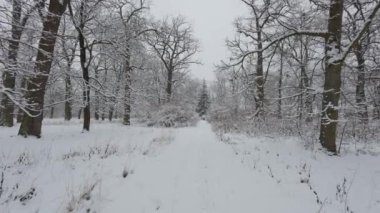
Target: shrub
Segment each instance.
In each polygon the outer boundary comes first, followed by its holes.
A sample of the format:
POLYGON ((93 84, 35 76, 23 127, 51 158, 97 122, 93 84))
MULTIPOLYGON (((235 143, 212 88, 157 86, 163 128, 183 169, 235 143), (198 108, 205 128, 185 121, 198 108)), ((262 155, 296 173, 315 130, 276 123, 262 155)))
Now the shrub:
POLYGON ((163 105, 157 113, 153 114, 149 123, 148 122, 148 126, 170 127, 179 127, 194 126, 197 122, 199 119, 195 112, 191 110, 187 109, 183 107, 172 105, 163 105))

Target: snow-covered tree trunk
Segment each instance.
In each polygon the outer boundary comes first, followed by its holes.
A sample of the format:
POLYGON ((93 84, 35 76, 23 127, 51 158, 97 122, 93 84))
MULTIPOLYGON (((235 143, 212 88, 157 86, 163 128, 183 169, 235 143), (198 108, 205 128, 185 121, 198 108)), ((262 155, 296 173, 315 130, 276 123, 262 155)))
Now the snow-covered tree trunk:
MULTIPOLYGON (((12 41, 11 39, 9 43, 8 58, 8 62, 5 69, 3 73, 3 81, 4 87, 10 91, 10 96, 15 89, 15 84, 17 64, 17 55, 19 48, 20 44, 20 40, 22 33, 22 29, 20 25, 22 8, 20 0, 13 0, 12 23, 11 35, 12 41)), ((1 125, 8 127, 12 127, 14 124, 13 117, 14 119, 14 103, 8 95, 4 95, 1 104, 3 106, 2 110, 1 125)))
POLYGON ((356 93, 356 102, 358 109, 358 115, 360 122, 365 124, 368 123, 368 113, 366 97, 365 90, 365 60, 363 50, 361 45, 360 44, 355 48, 354 52, 356 57, 357 63, 357 72, 356 93))
POLYGON ((35 73, 36 74, 29 79, 26 96, 28 106, 27 112, 24 113, 22 122, 19 130, 19 134, 25 136, 32 135, 40 138, 43 115, 45 89, 48 79, 53 58, 53 54, 57 36, 56 37, 60 23, 61 17, 66 9, 69 0, 50 0, 50 2, 47 15, 43 23, 43 28, 41 38, 39 42, 39 46, 34 69, 35 73))
MULTIPOLYGON (((256 106, 256 111, 255 115, 258 117, 262 117, 264 113, 264 82, 263 65, 263 61, 264 61, 263 57, 263 53, 262 51, 258 51, 257 55, 256 74, 255 82, 256 88, 255 100, 256 106)), ((258 31, 257 34, 257 40, 258 44, 257 45, 257 49, 260 50, 263 48, 262 39, 262 34, 260 30, 261 28, 258 22, 260 20, 257 20, 257 27, 256 27, 258 31)))
POLYGON ((170 103, 171 102, 172 94, 173 77, 173 69, 168 69, 167 71, 166 88, 166 103, 170 103))
MULTIPOLYGON (((95 113, 94 111, 94 116, 95 120, 99 120, 100 116, 99 114, 100 108, 100 94, 98 89, 96 90, 95 91, 95 96, 94 109, 95 113)), ((98 83, 99 81, 99 70, 97 66, 94 71, 95 71, 95 79, 98 83)))
POLYGON ((344 0, 331 0, 328 23, 328 35, 326 39, 325 50, 325 70, 324 74, 325 78, 324 83, 324 89, 322 101, 322 110, 320 128, 320 134, 319 138, 321 145, 331 152, 336 153, 336 145, 337 127, 339 116, 339 104, 341 89, 341 72, 342 68, 341 53, 341 42, 342 26, 343 6, 344 0))
POLYGON ((373 118, 377 120, 380 120, 380 81, 379 84, 378 82, 376 86, 375 84, 375 90, 374 107, 374 113, 373 118))
POLYGON ((131 109, 131 89, 132 79, 131 81, 132 68, 130 64, 130 56, 128 53, 128 57, 126 59, 124 67, 124 107, 123 124, 126 125, 130 125, 131 109))
POLYGON ((282 119, 282 92, 283 74, 284 56, 284 51, 283 47, 284 47, 283 43, 281 44, 280 55, 280 61, 278 85, 278 95, 277 112, 277 117, 278 119, 282 119))
POLYGON ((68 64, 67 67, 66 71, 67 71, 65 78, 65 96, 64 113, 64 118, 66 121, 70 121, 72 117, 72 101, 70 100, 72 97, 72 86, 71 77, 69 74, 71 70, 71 64, 68 64))

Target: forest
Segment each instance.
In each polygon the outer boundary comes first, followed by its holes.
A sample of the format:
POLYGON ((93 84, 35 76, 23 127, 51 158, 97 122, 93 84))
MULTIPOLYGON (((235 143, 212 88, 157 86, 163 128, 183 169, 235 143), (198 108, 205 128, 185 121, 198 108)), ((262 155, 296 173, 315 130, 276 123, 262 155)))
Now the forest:
MULTIPOLYGON (((284 185, 285 177, 297 179, 301 176, 301 185, 307 185, 312 200, 318 200, 304 206, 316 212, 376 212, 380 210, 380 182, 372 181, 370 186, 366 178, 380 179, 380 167, 372 162, 378 161, 380 156, 380 0, 226 0, 245 8, 229 23, 221 23, 233 27, 233 36, 225 35, 226 57, 215 62, 212 72, 213 80, 196 78, 193 74, 195 66, 202 66, 204 61, 200 54, 204 48, 191 19, 182 14, 169 14, 161 17, 153 15, 151 9, 159 0, 0 0, 0 212, 29 212, 21 207, 39 195, 37 187, 44 184, 41 174, 47 171, 43 170, 43 162, 62 168, 51 162, 51 156, 63 156, 58 158, 64 162, 83 158, 82 165, 76 165, 87 177, 99 168, 92 168, 98 162, 106 161, 103 166, 119 170, 112 161, 123 168, 122 177, 144 175, 136 173, 126 161, 139 162, 145 156, 156 157, 166 163, 167 174, 172 174, 167 166, 184 157, 198 163, 198 157, 209 163, 198 167, 189 167, 194 178, 206 178, 206 182, 215 180, 211 176, 203 177, 201 167, 219 168, 222 162, 230 167, 237 167, 227 159, 239 158, 244 166, 246 161, 252 162, 247 167, 265 171, 266 178, 284 185), (365 185, 372 193, 368 206, 361 206, 368 195, 362 195, 359 186, 350 193, 363 198, 356 200, 359 204, 350 204, 349 192, 352 185, 365 185), (39 183, 31 187, 32 182, 19 189, 21 174, 31 172, 39 183), (334 191, 322 190, 324 183, 334 180, 334 170, 342 176, 339 184, 328 187, 334 191), (289 151, 295 155, 286 165, 277 161, 289 151), (330 171, 331 177, 315 177, 311 167, 319 172, 330 171), (352 169, 342 165, 360 163, 369 167, 352 169), (38 175, 30 170, 34 166, 45 171, 38 175), (294 177, 285 172, 290 168, 300 173, 294 177), (259 161, 247 157, 258 151, 259 161), (157 150, 174 148, 171 155, 157 150), (262 163, 261 169, 255 168, 267 156, 268 165, 262 163), (365 178, 354 183, 357 172, 365 178), (227 144, 234 156, 218 143, 227 144), (350 180, 348 172, 355 169, 355 176, 350 180), (21 205, 12 204, 12 200, 20 200, 21 205), (336 162, 329 168, 327 162, 336 162)), ((100 201, 85 197, 95 191, 101 192, 98 180, 87 186, 59 209, 47 208, 41 212, 119 212, 124 210, 122 200, 116 205, 101 206, 100 201)), ((145 207, 153 204, 147 212, 202 212, 197 208, 184 208, 204 205, 211 212, 244 212, 252 207, 228 210, 222 206, 230 203, 221 197, 213 208, 205 204, 175 203, 177 208, 165 209, 164 201, 141 205, 145 207)), ((179 187, 190 201, 198 193, 179 187)), ((144 180, 156 170, 153 165, 142 167, 146 169, 144 180)), ((72 186, 80 185, 80 172, 73 174, 72 186)), ((38 202, 46 202, 45 197, 33 202, 32 207, 40 208, 38 202)), ((243 168, 234 170, 238 176, 247 176, 243 168)), ((134 202, 132 212, 145 212, 134 202)), ((212 191, 217 199, 219 195, 206 184, 201 186, 212 191)), ((164 183, 174 177, 159 176, 164 183)), ((287 207, 285 212, 305 212, 287 207)), ((256 209, 263 212, 280 212, 280 210, 256 209)), ((233 186, 235 182, 221 182, 220 185, 233 186)), ((133 182, 129 183, 136 193, 139 190, 133 182)), ((217 0, 209 15, 218 9, 217 0)), ((142 191, 138 196, 140 201, 145 199, 142 191)), ((221 170, 212 170, 210 174, 219 174, 221 170)), ((249 180, 242 179, 243 184, 250 185, 249 180)), ((115 180, 109 180, 111 189, 115 180)), ((222 188, 226 194, 230 188, 222 188)), ((125 196, 133 200, 133 194, 125 196)), ((238 202, 229 206, 241 206, 238 202)), ((278 196, 284 198, 282 190, 278 196)))

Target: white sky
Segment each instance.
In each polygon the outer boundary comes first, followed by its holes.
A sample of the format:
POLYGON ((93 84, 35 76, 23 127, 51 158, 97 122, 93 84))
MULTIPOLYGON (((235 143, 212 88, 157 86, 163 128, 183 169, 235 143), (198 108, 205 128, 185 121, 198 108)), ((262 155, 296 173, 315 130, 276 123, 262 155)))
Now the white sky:
POLYGON ((229 55, 225 46, 225 38, 233 36, 233 21, 239 16, 243 15, 245 11, 243 4, 238 0, 152 0, 151 10, 156 19, 170 15, 176 15, 180 14, 186 17, 189 22, 193 25, 195 37, 200 40, 201 46, 201 51, 196 57, 202 61, 203 65, 195 65, 191 67, 191 71, 197 78, 209 80, 215 80, 214 70, 215 70, 214 66, 229 55))

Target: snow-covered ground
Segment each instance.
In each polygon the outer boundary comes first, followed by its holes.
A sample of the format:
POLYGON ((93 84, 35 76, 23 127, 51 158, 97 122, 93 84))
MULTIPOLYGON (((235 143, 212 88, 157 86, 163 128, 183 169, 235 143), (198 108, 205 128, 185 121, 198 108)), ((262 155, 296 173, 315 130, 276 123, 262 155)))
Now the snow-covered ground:
POLYGON ((380 212, 380 157, 375 155, 365 155, 345 154, 339 157, 327 155, 319 151, 306 151, 300 142, 294 138, 249 137, 241 135, 223 135, 222 139, 213 133, 209 124, 202 120, 196 127, 172 129, 133 127, 126 127, 116 123, 94 123, 90 133, 81 133, 81 123, 67 123, 56 120, 47 120, 43 129, 43 137, 39 139, 30 138, 26 139, 16 136, 17 128, 0 128, 0 213, 39 212, 64 212, 121 212, 144 213, 154 212, 177 213, 222 213, 267 212, 380 212))

